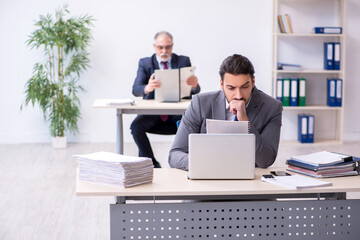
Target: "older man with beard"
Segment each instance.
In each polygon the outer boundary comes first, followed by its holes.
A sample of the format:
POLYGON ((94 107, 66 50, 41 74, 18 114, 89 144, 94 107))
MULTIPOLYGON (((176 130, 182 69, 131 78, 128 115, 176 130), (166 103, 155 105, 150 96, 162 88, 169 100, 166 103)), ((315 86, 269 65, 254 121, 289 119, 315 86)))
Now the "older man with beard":
MULTIPOLYGON (((154 78, 154 70, 159 69, 175 69, 192 66, 189 57, 177 55, 172 53, 173 45, 173 37, 169 32, 163 31, 157 33, 154 38, 155 41, 153 45, 155 52, 152 56, 140 59, 136 78, 134 82, 132 92, 134 96, 141 96, 145 99, 154 99, 154 90, 162 85, 161 84, 160 80, 154 78)), ((177 130, 176 122, 181 119, 181 115, 138 115, 132 123, 130 128, 134 139, 139 149, 139 157, 151 157, 155 168, 161 168, 160 163, 155 158, 148 138, 146 133, 171 134, 175 134, 177 130)), ((195 94, 200 92, 200 87, 196 76, 190 76, 187 80, 187 84, 192 87, 191 94, 195 94)))

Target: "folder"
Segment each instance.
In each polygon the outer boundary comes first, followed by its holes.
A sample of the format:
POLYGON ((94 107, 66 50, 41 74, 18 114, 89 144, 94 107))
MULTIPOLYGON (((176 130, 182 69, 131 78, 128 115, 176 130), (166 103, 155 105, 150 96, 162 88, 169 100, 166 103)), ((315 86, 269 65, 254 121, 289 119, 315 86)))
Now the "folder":
POLYGON ((334 65, 334 70, 340 70, 340 61, 341 53, 341 49, 340 45, 341 46, 339 42, 335 42, 334 44, 333 42, 334 48, 334 62, 333 67, 334 65))
POLYGON ((334 44, 331 42, 325 42, 324 45, 324 69, 327 70, 333 70, 333 55, 334 49, 333 51, 334 44))
POLYGON ((180 100, 180 79, 179 81, 180 75, 179 77, 180 72, 179 69, 173 69, 161 70, 157 69, 156 71, 155 69, 155 77, 156 79, 160 79, 161 83, 161 87, 154 90, 155 98, 154 96, 155 101, 164 102, 179 102, 180 100))
POLYGON ((298 106, 298 79, 294 78, 295 79, 291 79, 291 85, 290 90, 291 88, 290 95, 290 106, 298 106))
POLYGON ((308 128, 308 118, 307 116, 303 114, 299 114, 298 117, 298 141, 301 143, 305 143, 307 142, 308 128))
POLYGON ((342 27, 315 27, 314 29, 316 34, 342 34, 342 27))
POLYGON ((335 107, 337 103, 336 102, 336 79, 327 79, 327 105, 331 107, 335 107))
POLYGON ((306 104, 306 79, 304 78, 300 78, 298 81, 298 106, 305 106, 306 104))
POLYGON ((288 78, 284 79, 283 80, 283 92, 282 90, 283 96, 283 106, 290 106, 290 79, 288 78))
POLYGON ((282 102, 283 98, 283 92, 282 94, 283 88, 283 82, 282 78, 278 78, 277 80, 276 93, 276 98, 280 101, 282 102))
POLYGON ((314 143, 314 126, 315 122, 314 115, 308 115, 308 128, 307 143, 314 143))
POLYGON ((341 107, 342 105, 342 79, 336 79, 336 106, 337 106, 341 107))

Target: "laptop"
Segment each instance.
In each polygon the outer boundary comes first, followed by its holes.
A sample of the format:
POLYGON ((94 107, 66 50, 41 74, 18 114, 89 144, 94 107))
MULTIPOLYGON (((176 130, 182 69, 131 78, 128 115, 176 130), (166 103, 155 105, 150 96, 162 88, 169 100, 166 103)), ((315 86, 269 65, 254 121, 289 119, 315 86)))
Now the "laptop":
POLYGON ((191 179, 254 179, 255 171, 255 134, 189 134, 189 166, 188 177, 191 179))

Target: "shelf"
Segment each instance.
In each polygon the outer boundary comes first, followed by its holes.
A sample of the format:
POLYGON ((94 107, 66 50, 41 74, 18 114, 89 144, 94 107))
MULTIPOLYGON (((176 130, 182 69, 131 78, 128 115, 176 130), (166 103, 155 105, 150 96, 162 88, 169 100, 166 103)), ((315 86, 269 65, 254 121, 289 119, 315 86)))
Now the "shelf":
POLYGON ((328 139, 324 140, 316 140, 316 138, 314 143, 300 143, 299 141, 295 141, 285 140, 280 141, 280 147, 283 146, 300 146, 298 145, 307 146, 321 146, 338 145, 343 143, 339 140, 332 140, 328 139))
POLYGON ((320 37, 343 37, 343 34, 318 34, 312 33, 304 34, 292 33, 294 34, 288 33, 273 33, 276 35, 280 37, 315 37, 313 38, 320 37))
POLYGON ((283 106, 283 109, 286 110, 309 110, 307 111, 316 110, 341 110, 344 108, 342 107, 332 107, 320 105, 316 106, 283 106))
POLYGON ((275 70, 275 72, 279 74, 284 73, 291 73, 308 74, 343 74, 343 71, 341 70, 332 70, 314 69, 306 69, 302 70, 275 70))

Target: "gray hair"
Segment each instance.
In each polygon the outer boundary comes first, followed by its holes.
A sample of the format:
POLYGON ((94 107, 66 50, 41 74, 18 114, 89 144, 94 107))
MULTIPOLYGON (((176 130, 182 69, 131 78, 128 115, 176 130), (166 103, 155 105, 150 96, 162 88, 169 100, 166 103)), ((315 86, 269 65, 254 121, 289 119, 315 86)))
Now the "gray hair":
POLYGON ((173 37, 169 32, 165 31, 161 31, 157 33, 156 33, 154 37, 155 42, 156 40, 160 35, 164 35, 168 36, 171 40, 172 41, 173 41, 173 37))

